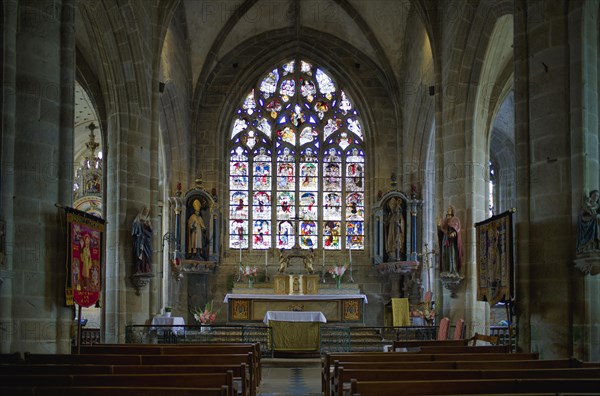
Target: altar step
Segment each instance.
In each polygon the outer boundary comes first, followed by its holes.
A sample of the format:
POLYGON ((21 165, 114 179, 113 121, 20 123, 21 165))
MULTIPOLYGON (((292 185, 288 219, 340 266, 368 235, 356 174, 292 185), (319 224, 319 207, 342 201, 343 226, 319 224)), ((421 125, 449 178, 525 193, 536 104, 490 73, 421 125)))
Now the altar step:
POLYGON ((376 329, 371 328, 351 327, 343 327, 327 326, 322 328, 321 333, 321 346, 322 352, 338 352, 349 351, 353 352, 362 351, 382 351, 385 345, 393 344, 392 340, 386 339, 382 336, 381 332, 376 329))

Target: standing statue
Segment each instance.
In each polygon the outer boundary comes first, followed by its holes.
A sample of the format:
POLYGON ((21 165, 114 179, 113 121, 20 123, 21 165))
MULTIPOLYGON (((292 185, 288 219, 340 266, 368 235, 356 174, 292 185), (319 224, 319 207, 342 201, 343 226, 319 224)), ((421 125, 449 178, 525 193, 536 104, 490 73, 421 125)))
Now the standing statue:
POLYGON ((578 222, 577 245, 577 253, 600 249, 600 204, 598 201, 600 194, 599 190, 592 190, 584 200, 579 216, 578 222))
POLYGON ((304 266, 307 271, 309 274, 313 274, 314 270, 313 266, 314 258, 314 249, 310 247, 308 255, 304 257, 304 266))
POLYGON ((462 260, 461 233, 460 235, 461 227, 460 220, 454 216, 454 208, 449 205, 444 219, 438 222, 438 232, 440 251, 440 268, 442 272, 447 272, 455 274, 460 271, 462 260))
POLYGON ((280 249, 279 258, 279 267, 278 272, 280 273, 284 273, 289 263, 289 258, 284 255, 284 249, 280 249))
POLYGON ((151 273, 152 269, 152 239, 153 231, 151 222, 149 218, 149 209, 145 206, 135 218, 132 225, 133 248, 134 252, 134 259, 136 274, 151 273))
POLYGON ((202 257, 204 256, 204 241, 206 233, 206 228, 200 212, 202 207, 202 205, 199 199, 195 199, 192 204, 194 211, 187 220, 187 238, 188 242, 186 251, 191 258, 202 257))
POLYGON ((386 244, 386 250, 389 260, 395 260, 400 259, 400 254, 405 252, 404 242, 405 240, 405 222, 402 213, 402 201, 398 198, 391 198, 388 202, 388 206, 389 212, 385 222, 387 226, 387 233, 385 242, 386 244))

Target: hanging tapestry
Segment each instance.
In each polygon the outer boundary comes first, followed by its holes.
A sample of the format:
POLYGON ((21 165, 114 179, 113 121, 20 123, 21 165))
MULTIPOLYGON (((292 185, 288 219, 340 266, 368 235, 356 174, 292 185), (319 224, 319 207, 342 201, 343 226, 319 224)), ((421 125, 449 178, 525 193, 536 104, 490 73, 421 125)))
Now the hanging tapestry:
POLYGON ((477 278, 478 285, 477 290, 477 301, 488 301, 491 307, 501 301, 508 301, 513 295, 513 244, 512 211, 507 212, 494 216, 482 222, 475 224, 476 232, 477 278))
POLYGON ((67 260, 66 267, 67 273, 65 289, 67 305, 77 304, 83 307, 89 307, 95 304, 99 299, 101 288, 102 239, 104 228, 104 220, 100 218, 72 208, 65 208, 67 223, 67 260))

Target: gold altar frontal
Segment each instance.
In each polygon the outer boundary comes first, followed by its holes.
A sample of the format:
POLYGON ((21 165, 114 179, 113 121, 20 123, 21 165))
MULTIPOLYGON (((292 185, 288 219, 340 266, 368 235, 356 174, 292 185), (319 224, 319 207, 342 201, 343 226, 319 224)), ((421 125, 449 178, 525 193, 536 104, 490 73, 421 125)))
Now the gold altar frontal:
POLYGON ((224 302, 228 303, 228 322, 262 322, 267 311, 318 311, 323 313, 329 323, 335 322, 350 323, 363 323, 364 318, 363 311, 364 305, 367 301, 366 296, 360 293, 358 285, 351 283, 342 284, 339 289, 333 283, 320 283, 318 275, 274 275, 272 283, 254 283, 251 288, 247 283, 236 283, 231 293, 226 295, 224 302))
POLYGON ((301 354, 305 356, 307 352, 320 353, 320 324, 327 322, 325 317, 321 312, 311 311, 313 312, 277 311, 268 311, 265 316, 263 322, 272 328, 272 348, 274 356, 281 355, 288 355, 293 352, 294 355, 301 354))

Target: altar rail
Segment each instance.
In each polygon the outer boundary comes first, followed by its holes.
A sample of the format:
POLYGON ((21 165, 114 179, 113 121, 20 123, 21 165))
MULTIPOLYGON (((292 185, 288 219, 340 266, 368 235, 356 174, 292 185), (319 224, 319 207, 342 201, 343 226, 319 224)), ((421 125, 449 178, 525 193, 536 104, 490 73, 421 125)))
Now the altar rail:
MULTIPOLYGON (((259 325, 218 325, 208 326, 192 325, 178 326, 176 332, 169 326, 131 325, 126 327, 126 343, 190 343, 223 342, 259 342, 261 346, 261 356, 270 358, 273 354, 272 330, 270 326, 259 325)), ((429 340, 437 338, 438 326, 409 326, 401 327, 377 326, 373 327, 361 326, 348 326, 324 324, 321 328, 320 341, 320 353, 335 352, 382 351, 387 345, 392 345, 393 341, 416 340, 429 340)), ((505 345, 510 344, 512 350, 516 352, 517 338, 515 330, 510 340, 507 327, 493 326, 490 330, 490 334, 499 336, 500 344, 505 345)), ((454 333, 451 325, 449 335, 454 333)))

